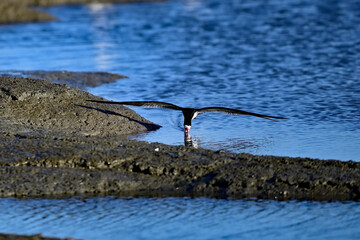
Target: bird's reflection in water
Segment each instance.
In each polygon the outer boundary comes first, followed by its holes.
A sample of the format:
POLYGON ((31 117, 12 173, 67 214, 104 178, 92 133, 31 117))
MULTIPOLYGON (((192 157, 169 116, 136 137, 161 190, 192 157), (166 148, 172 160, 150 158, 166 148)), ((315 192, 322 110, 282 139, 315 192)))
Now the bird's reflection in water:
POLYGON ((196 149, 200 147, 215 150, 234 152, 244 151, 255 154, 259 148, 265 148, 273 143, 272 137, 266 138, 267 137, 261 138, 229 138, 224 141, 217 141, 205 142, 201 142, 200 138, 191 136, 189 131, 184 130, 184 145, 187 147, 196 148, 196 149))
POLYGON ((196 139, 192 139, 192 138, 189 132, 188 131, 184 131, 184 145, 188 147, 198 148, 198 140, 196 139))

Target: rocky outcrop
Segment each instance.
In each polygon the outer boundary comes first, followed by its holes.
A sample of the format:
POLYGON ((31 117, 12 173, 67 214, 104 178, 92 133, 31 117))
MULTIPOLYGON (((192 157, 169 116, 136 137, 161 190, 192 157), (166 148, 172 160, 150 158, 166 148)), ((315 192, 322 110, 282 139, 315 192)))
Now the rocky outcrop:
POLYGON ((85 101, 89 99, 101 99, 86 92, 64 85, 51 83, 37 79, 0 77, 0 196, 5 197, 43 197, 87 195, 94 196, 112 195, 125 196, 200 196, 242 198, 254 198, 285 200, 293 199, 302 200, 360 200, 360 163, 310 159, 225 153, 202 149, 196 149, 183 146, 173 146, 157 143, 140 142, 127 139, 126 135, 152 130, 160 127, 143 118, 131 110, 122 106, 101 104, 85 101))
MULTIPOLYGON (((56 5, 71 4, 77 4, 100 3, 123 3, 134 2, 155 1, 153 0, 2 0, 0 3, 0 24, 18 23, 29 22, 38 22, 54 20, 57 18, 43 11, 38 9, 34 9, 33 7, 47 7, 56 5)), ((157 1, 162 1, 160 0, 154 0, 157 1)))
POLYGON ((31 8, 28 7, 28 6, 21 3, 17 4, 11 1, 4 1, 0 2, 0 24, 16 23, 29 22, 37 22, 54 20, 57 19, 53 16, 45 12, 31 8))

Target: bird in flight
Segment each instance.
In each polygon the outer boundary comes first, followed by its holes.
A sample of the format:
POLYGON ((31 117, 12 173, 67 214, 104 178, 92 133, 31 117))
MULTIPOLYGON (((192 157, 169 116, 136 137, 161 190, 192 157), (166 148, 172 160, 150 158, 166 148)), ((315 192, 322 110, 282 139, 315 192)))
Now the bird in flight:
POLYGON ((124 101, 126 102, 107 101, 89 100, 87 101, 108 104, 115 104, 132 106, 152 108, 163 108, 175 110, 182 111, 184 118, 184 129, 185 133, 189 133, 191 126, 191 121, 196 118, 198 114, 209 112, 216 112, 229 114, 234 115, 248 115, 262 118, 271 120, 278 119, 287 119, 283 117, 272 116, 254 113, 241 110, 223 107, 215 107, 193 108, 185 108, 169 103, 157 101, 124 101))

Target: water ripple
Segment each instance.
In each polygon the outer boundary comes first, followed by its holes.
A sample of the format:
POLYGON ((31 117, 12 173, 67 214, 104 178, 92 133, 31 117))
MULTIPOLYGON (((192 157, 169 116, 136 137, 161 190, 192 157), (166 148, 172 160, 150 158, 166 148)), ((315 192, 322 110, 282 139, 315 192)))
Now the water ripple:
POLYGON ((0 218, 1 227, 0 231, 32 234, 41 232, 47 235, 62 237, 68 236, 87 239, 113 239, 113 237, 124 237, 128 239, 162 239, 166 238, 181 239, 218 239, 222 238, 229 239, 243 238, 248 239, 260 238, 271 239, 287 239, 297 237, 311 239, 314 235, 318 239, 357 239, 360 235, 358 225, 360 217, 359 203, 355 202, 342 203, 338 202, 330 203, 306 202, 291 202, 232 200, 222 200, 203 198, 118 198, 108 197, 102 198, 51 200, 34 200, 0 199, 0 205, 3 209, 0 218))

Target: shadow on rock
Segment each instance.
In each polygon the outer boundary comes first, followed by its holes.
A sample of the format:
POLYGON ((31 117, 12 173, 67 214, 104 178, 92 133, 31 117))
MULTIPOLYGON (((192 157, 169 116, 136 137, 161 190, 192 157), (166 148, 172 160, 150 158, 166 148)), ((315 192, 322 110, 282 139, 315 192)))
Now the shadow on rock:
POLYGON ((122 117, 127 119, 130 121, 132 121, 142 125, 143 126, 149 131, 153 131, 158 129, 162 127, 161 126, 156 124, 150 124, 143 122, 140 121, 129 117, 122 114, 116 112, 98 108, 89 106, 75 104, 75 106, 76 106, 92 110, 95 110, 101 112, 105 114, 108 114, 122 117))

